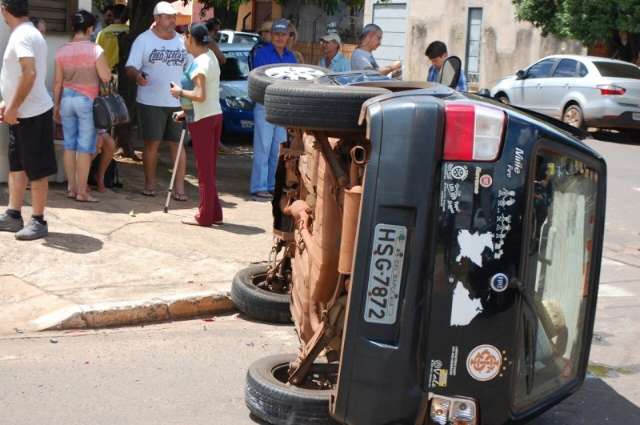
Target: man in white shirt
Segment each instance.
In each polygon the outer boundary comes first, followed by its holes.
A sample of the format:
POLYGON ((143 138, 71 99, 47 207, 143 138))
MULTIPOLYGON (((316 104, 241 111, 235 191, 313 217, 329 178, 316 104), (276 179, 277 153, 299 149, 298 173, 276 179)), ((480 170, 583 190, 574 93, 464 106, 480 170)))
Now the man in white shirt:
MULTIPOLYGON (((145 176, 145 188, 141 194, 148 196, 155 196, 156 175, 158 148, 161 140, 170 141, 172 158, 175 162, 182 125, 172 119, 172 114, 181 110, 179 100, 170 95, 171 83, 179 83, 189 60, 182 37, 175 32, 176 22, 176 12, 172 5, 163 1, 155 5, 154 14, 155 23, 152 28, 139 35, 133 43, 126 66, 127 75, 138 84, 137 95, 138 112, 144 143, 143 157, 145 176)), ((187 201, 184 189, 184 178, 186 166, 186 155, 181 155, 176 174, 174 200, 187 201)))
POLYGON ((7 211, 0 215, 0 231, 14 232, 17 240, 32 240, 45 237, 48 233, 48 226, 43 217, 48 193, 48 177, 57 172, 53 140, 53 102, 45 86, 47 67, 47 45, 42 35, 29 20, 28 0, 2 0, 0 8, 3 18, 12 31, 5 50, 0 78, 0 90, 3 100, 0 104, 0 121, 9 125, 9 203, 7 211), (25 227, 21 212, 24 195, 28 181, 31 181, 32 218, 25 227))

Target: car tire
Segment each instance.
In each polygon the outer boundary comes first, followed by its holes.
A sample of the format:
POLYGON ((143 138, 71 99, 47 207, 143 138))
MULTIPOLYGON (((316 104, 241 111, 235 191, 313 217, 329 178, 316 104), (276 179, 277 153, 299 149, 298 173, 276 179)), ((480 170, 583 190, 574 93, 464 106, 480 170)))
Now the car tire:
POLYGON ((250 72, 248 80, 248 93, 250 98, 257 103, 264 104, 265 92, 268 86, 275 82, 285 80, 290 84, 310 84, 315 78, 328 74, 330 70, 318 66, 302 64, 273 64, 263 66, 256 68, 250 72))
POLYGON ((572 103, 565 107, 563 114, 562 121, 574 127, 581 129, 585 129, 584 116, 583 111, 579 105, 572 103))
POLYGON ((269 323, 291 323, 290 300, 290 294, 285 294, 268 291, 257 286, 257 283, 263 282, 268 270, 268 264, 258 264, 249 266, 237 272, 233 279, 231 289, 231 298, 236 308, 250 318, 259 321, 269 323))
MULTIPOLYGON (((329 402, 332 389, 311 389, 299 387, 286 383, 286 379, 290 362, 296 359, 296 354, 281 354, 266 357, 256 361, 250 367, 247 373, 245 391, 245 402, 252 415, 272 425, 331 425, 338 424, 331 417, 329 411, 329 402)), ((321 364, 313 364, 312 371, 326 372, 335 367, 337 375, 337 365, 321 364)))
POLYGON ((387 89, 375 87, 344 86, 316 84, 302 85, 291 85, 284 83, 272 84, 267 90, 265 98, 266 117, 268 122, 285 127, 332 132, 350 132, 363 130, 358 123, 358 119, 363 103, 370 98, 390 93, 387 89))
POLYGON ((509 105, 511 104, 509 97, 505 94, 503 93, 499 93, 501 94, 496 95, 496 100, 504 104, 509 105))

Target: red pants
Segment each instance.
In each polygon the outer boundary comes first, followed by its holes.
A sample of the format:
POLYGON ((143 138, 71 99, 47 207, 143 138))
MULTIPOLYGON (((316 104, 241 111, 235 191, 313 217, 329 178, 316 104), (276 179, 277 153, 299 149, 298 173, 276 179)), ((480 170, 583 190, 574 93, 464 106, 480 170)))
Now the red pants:
POLYGON ((209 226, 216 222, 221 222, 223 218, 222 210, 216 186, 216 163, 222 128, 222 113, 214 116, 210 116, 188 124, 188 127, 191 134, 197 169, 199 184, 199 190, 200 200, 199 211, 195 218, 198 223, 203 226, 209 226))

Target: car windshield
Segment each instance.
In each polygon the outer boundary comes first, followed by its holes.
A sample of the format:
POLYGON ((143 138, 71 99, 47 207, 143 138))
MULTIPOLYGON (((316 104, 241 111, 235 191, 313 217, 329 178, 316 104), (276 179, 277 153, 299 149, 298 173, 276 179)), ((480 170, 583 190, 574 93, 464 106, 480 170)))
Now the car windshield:
POLYGON ((246 34, 240 34, 236 33, 234 36, 233 41, 235 43, 250 43, 254 44, 258 42, 259 41, 259 37, 254 35, 246 34))
POLYGON ((249 56, 249 51, 226 51, 224 54, 226 58, 226 63, 221 66, 221 80, 244 80, 248 78, 249 70, 248 58, 249 56))
POLYGON ((600 62, 596 61, 594 64, 597 68, 600 73, 603 77, 623 78, 632 79, 640 79, 640 68, 634 65, 630 64, 619 63, 613 62, 600 62))

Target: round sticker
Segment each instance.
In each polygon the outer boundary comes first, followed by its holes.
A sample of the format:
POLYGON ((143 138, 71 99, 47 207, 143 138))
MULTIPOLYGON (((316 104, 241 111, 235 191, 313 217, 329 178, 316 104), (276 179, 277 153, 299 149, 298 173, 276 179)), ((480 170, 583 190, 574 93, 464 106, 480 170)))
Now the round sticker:
POLYGON ((506 275, 502 273, 498 273, 491 278, 490 285, 492 289, 496 292, 504 292, 508 287, 509 283, 509 279, 506 275))
POLYGON ((484 188, 488 188, 492 186, 493 181, 491 176, 486 174, 484 175, 482 175, 479 180, 479 184, 484 188))
POLYGON ((468 172, 467 168, 459 165, 455 165, 451 170, 451 176, 455 179, 460 180, 464 180, 468 177, 468 172))
POLYGON ((492 380, 500 373, 502 365, 502 356, 499 350, 495 347, 491 345, 480 345, 473 349, 468 355, 466 363, 467 370, 470 376, 475 380, 483 382, 492 380))

